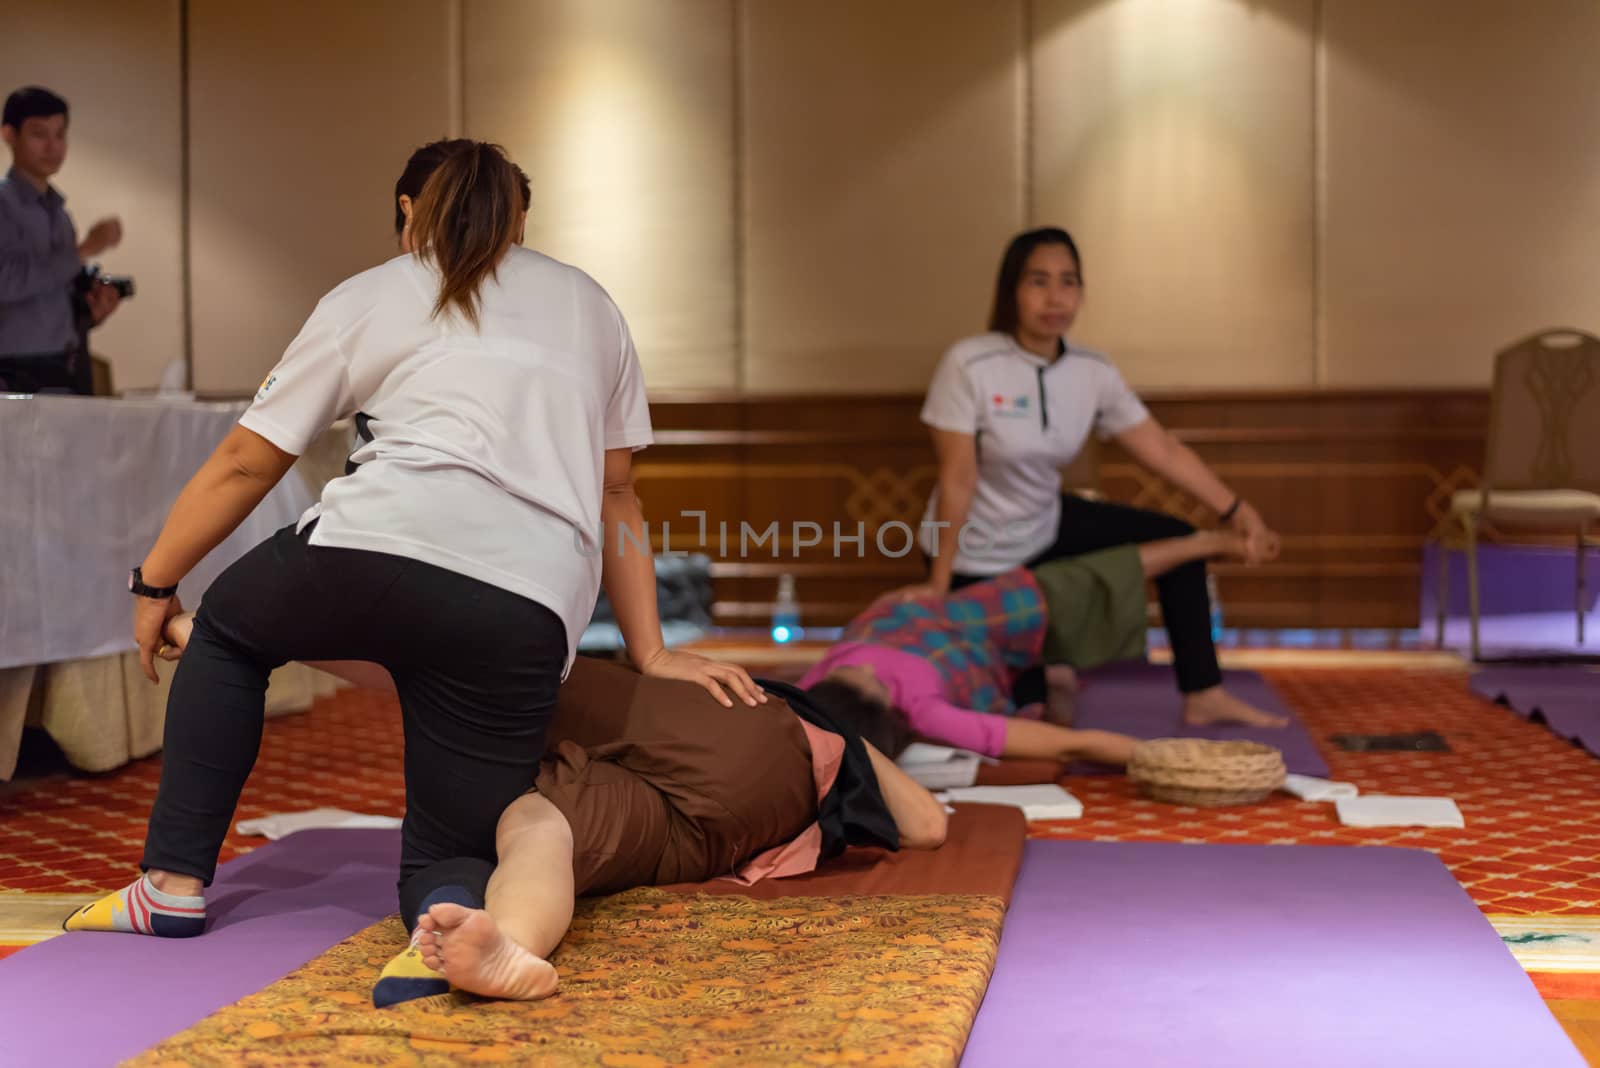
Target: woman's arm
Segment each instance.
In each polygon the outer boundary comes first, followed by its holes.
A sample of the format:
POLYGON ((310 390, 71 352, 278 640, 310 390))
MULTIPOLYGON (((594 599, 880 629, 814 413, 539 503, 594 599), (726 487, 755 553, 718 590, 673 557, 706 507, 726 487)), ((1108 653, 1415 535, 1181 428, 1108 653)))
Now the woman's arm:
POLYGON ((883 797, 897 826, 902 847, 914 849, 934 849, 943 844, 947 833, 948 817, 944 806, 927 790, 913 780, 892 761, 869 743, 862 741, 866 748, 883 797))
POLYGON ((1187 492, 1220 515, 1234 502, 1235 495, 1204 463, 1192 449, 1185 445, 1152 417, 1116 436, 1115 440, 1141 465, 1187 492))
POLYGON ((1238 501, 1238 507, 1230 519, 1231 527, 1246 538, 1248 559, 1254 562, 1276 555, 1277 538, 1253 506, 1239 498, 1204 462, 1197 454, 1151 417, 1117 436, 1115 440, 1144 467, 1188 493, 1220 515, 1225 513, 1238 501))
POLYGON ((631 466, 632 449, 607 449, 604 456, 604 478, 601 505, 602 529, 602 585, 612 605, 630 658, 638 668, 664 648, 659 617, 652 549, 648 540, 641 504, 635 491, 631 466))
MULTIPOLYGON (((154 547, 141 564, 142 579, 148 586, 177 586, 195 565, 239 526, 297 460, 251 430, 236 425, 177 497, 154 547)), ((166 620, 182 610, 176 597, 162 600, 135 597, 134 630, 145 675, 155 683, 154 659, 166 620)))
POLYGON ((1087 760, 1110 765, 1126 765, 1139 741, 1131 736, 1103 730, 1069 728, 1045 722, 1013 718, 1006 720, 1003 755, 1008 757, 1039 758, 1060 761, 1087 760))
POLYGON ((1005 737, 1001 756, 1008 757, 1034 759, 1050 759, 1064 761, 1075 758, 1082 748, 1081 739, 1082 732, 1059 725, 1031 719, 1007 718, 1005 722, 1005 737))
POLYGON ((297 457, 285 452, 254 432, 236 425, 179 494, 154 547, 141 564, 145 583, 154 586, 177 585, 195 565, 237 528, 295 463, 297 457))
POLYGON ((744 669, 690 653, 675 652, 665 649, 659 617, 653 557, 640 502, 635 492, 631 467, 632 449, 606 449, 601 507, 602 530, 602 584, 612 605, 630 660, 644 674, 694 681, 703 686, 726 707, 733 706, 723 687, 753 706, 766 701, 766 697, 744 669))
POLYGON ((939 501, 936 514, 937 528, 937 552, 933 555, 929 583, 940 595, 949 592, 959 545, 959 531, 967 519, 978 478, 976 435, 948 431, 935 428, 931 430, 938 466, 938 485, 939 501))

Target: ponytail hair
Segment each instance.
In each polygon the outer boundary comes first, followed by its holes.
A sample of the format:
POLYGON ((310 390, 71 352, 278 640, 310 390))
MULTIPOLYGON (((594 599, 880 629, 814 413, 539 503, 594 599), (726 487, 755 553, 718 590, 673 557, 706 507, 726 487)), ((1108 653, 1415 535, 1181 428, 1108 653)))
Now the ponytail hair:
POLYGON ((410 236, 416 256, 438 268, 442 280, 432 314, 436 317, 452 309, 474 326, 478 325, 479 292, 485 280, 494 278, 498 264, 515 240, 523 204, 518 172, 499 146, 483 142, 457 141, 423 184, 413 210, 410 236))

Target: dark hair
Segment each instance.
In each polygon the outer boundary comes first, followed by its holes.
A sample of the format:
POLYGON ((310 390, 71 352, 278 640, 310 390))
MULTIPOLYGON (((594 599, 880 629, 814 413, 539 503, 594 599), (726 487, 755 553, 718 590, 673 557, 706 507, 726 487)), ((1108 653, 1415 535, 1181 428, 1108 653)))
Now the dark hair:
MULTIPOLYGON (((404 231, 405 215, 398 202, 401 196, 407 196, 414 202, 418 200, 429 177, 452 153, 472 148, 475 143, 467 139, 446 139, 428 143, 413 152, 395 185, 394 196, 394 230, 397 237, 404 231)), ((531 208, 531 183, 521 168, 513 164, 521 195, 523 212, 531 208)))
POLYGON ((1017 291, 1025 265, 1034 250, 1043 245, 1064 245, 1072 257, 1082 279, 1082 261, 1074 240, 1068 232, 1061 228, 1046 227, 1023 232, 1012 239, 1003 256, 997 278, 988 327, 990 331, 1015 334, 1018 324, 1017 291))
POLYGON ((32 118, 45 118, 57 115, 68 116, 69 110, 66 101, 55 93, 38 86, 29 86, 15 90, 6 99, 0 124, 19 129, 26 120, 32 118))
POLYGON ((412 213, 411 232, 414 255, 436 266, 441 276, 440 291, 432 312, 436 317, 452 307, 477 326, 479 290, 486 279, 494 277, 498 265, 515 240, 521 200, 516 171, 499 146, 483 142, 468 142, 468 147, 450 153, 425 181, 412 213))
POLYGON ((903 716, 896 710, 867 696, 850 684, 842 681, 824 679, 805 691, 807 696, 842 725, 856 731, 863 740, 868 742, 892 760, 896 757, 914 740, 915 734, 903 716))

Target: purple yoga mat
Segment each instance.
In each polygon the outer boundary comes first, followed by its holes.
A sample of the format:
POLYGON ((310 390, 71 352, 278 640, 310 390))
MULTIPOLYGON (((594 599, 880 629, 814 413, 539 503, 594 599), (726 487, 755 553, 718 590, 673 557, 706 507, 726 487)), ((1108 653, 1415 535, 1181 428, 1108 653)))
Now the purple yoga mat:
MULTIPOLYGON (((1225 671, 1224 684, 1232 694, 1265 710, 1290 716, 1290 724, 1283 728, 1260 728, 1236 726, 1186 727, 1181 722, 1181 699, 1176 690, 1171 666, 1131 663, 1110 666, 1085 673, 1083 690, 1077 704, 1074 726, 1121 732, 1143 739, 1186 737, 1260 742, 1281 749, 1288 772, 1317 777, 1328 777, 1329 768, 1303 724, 1262 677, 1251 671, 1225 671)), ((1072 765, 1069 773, 1084 774, 1109 770, 1093 765, 1072 765)))
POLYGON ((68 933, 30 947, 0 961, 0 1016, 9 1022, 0 1041, 0 1065, 107 1066, 137 1054, 221 1008, 265 987, 350 935, 397 910, 398 832, 387 830, 301 831, 221 866, 207 897, 209 927, 201 937, 177 940, 122 934, 68 933))
POLYGON ((1583 1068, 1584 1063, 1494 930, 1441 862, 1429 852, 1388 848, 1111 843, 1035 840, 1027 843, 995 970, 963 1056, 962 1068, 1087 1065, 1207 1068, 1402 1066, 1406 1068, 1583 1068))
POLYGON ((1600 672, 1574 667, 1495 666, 1478 671, 1471 677, 1470 685, 1475 692, 1491 701, 1502 701, 1525 718, 1538 717, 1558 736, 1576 742, 1595 755, 1600 755, 1600 672))

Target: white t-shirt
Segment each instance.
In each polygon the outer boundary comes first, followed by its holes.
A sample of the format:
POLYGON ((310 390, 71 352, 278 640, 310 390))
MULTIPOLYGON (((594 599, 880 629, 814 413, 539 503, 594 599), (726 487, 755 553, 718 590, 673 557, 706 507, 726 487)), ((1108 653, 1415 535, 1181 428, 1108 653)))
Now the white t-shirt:
POLYGON ((554 611, 566 625, 569 667, 599 591, 603 455, 610 448, 640 449, 653 441, 646 394, 634 346, 621 314, 603 289, 582 271, 516 246, 480 290, 479 330, 453 312, 430 317, 440 283, 436 270, 407 254, 353 277, 325 296, 260 389, 240 424, 297 456, 335 420, 360 412, 370 440, 361 440, 350 459, 360 467, 351 475, 333 480, 299 526, 320 517, 310 543, 404 556, 457 572, 532 599, 554 611))
MULTIPOLYGON (((958 341, 943 357, 928 392, 920 419, 930 427, 977 436, 978 479, 968 517, 966 547, 957 546, 956 572, 992 576, 1024 564, 1054 543, 1060 520, 1060 471, 1078 455, 1092 430, 1107 439, 1129 430, 1150 417, 1146 408, 1104 356, 1071 345, 1053 362, 1023 349, 1009 334, 989 333, 958 341)), ((940 552, 948 551, 958 532, 936 529, 938 489, 930 497, 919 538, 922 549, 932 555, 936 536, 940 552)))

